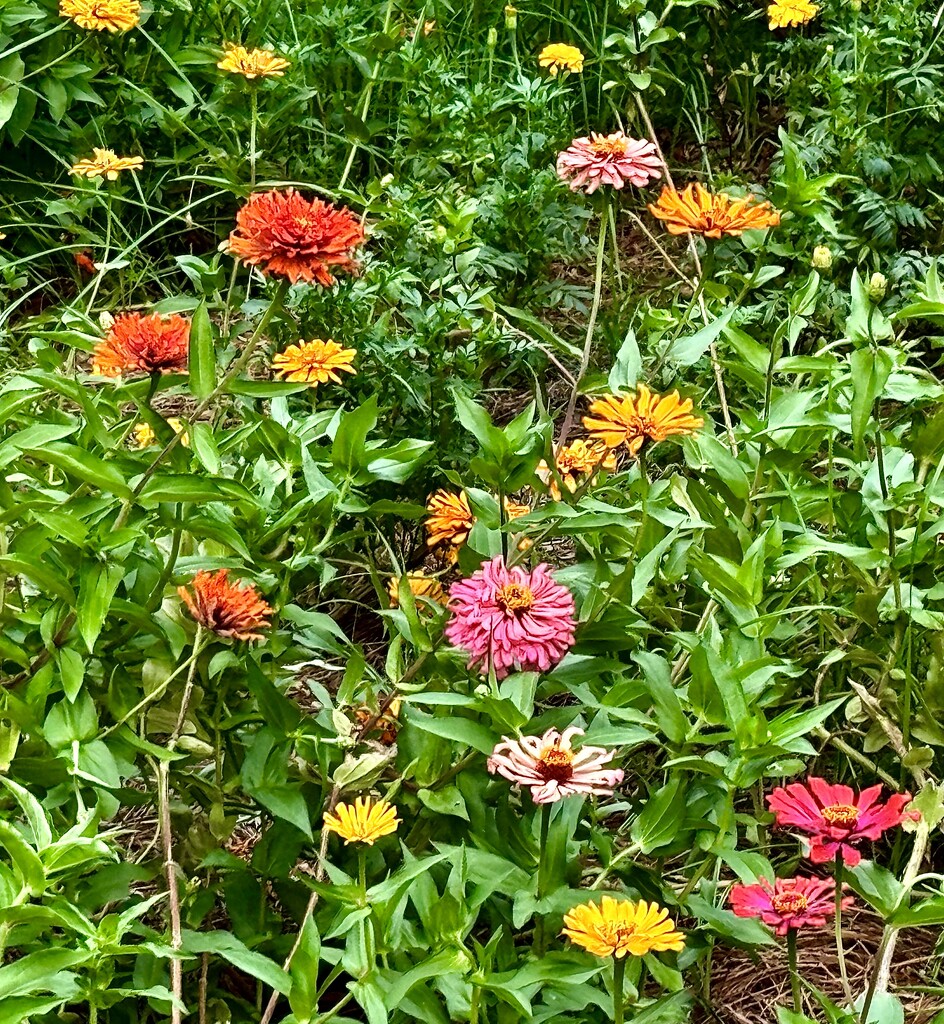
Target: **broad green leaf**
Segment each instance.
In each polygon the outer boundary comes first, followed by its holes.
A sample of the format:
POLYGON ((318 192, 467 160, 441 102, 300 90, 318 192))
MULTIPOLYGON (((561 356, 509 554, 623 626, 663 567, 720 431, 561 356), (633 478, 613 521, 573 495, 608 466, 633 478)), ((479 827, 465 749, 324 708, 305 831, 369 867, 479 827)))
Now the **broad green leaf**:
POLYGON ((114 463, 108 462, 75 445, 62 442, 52 442, 40 448, 27 449, 24 453, 40 462, 55 466, 68 476, 79 480, 103 491, 125 498, 130 497, 131 491, 123 476, 114 463))
POLYGON ((209 397, 216 385, 216 364, 213 330, 205 300, 197 308, 192 317, 190 330, 189 359, 190 389, 195 398, 201 400, 209 397))
POLYGON ((683 816, 680 812, 680 806, 683 802, 682 778, 676 775, 665 785, 649 797, 642 811, 630 828, 630 836, 644 854, 671 843, 677 834, 683 821, 683 816))
POLYGON ((377 396, 373 395, 356 409, 342 414, 332 445, 331 456, 334 465, 349 472, 366 461, 366 437, 378 420, 377 396))
POLYGON ((42 594, 60 599, 70 606, 74 606, 76 601, 75 595, 72 589, 64 579, 46 567, 23 559, 1 556, 0 561, 0 571, 10 576, 22 576, 29 580, 38 590, 42 594))
POLYGON ((79 632, 86 645, 88 652, 92 653, 96 642, 109 612, 111 603, 124 572, 123 566, 96 561, 84 567, 80 574, 80 583, 76 609, 76 621, 79 632))
POLYGON ((24 884, 32 896, 40 896, 45 890, 45 874, 41 860, 33 849, 23 838, 20 832, 10 824, 0 820, 0 844, 8 853, 24 884))
POLYGON ((184 951, 191 954, 213 953, 221 956, 235 967, 257 979, 270 988, 285 996, 289 993, 291 985, 290 978, 278 964, 262 954, 251 949, 229 932, 219 931, 195 932, 184 928, 182 935, 184 951))
POLYGON ((877 400, 882 394, 894 364, 891 354, 885 349, 862 348, 852 351, 850 361, 853 390, 851 424, 851 429, 854 445, 860 458, 864 454, 863 440, 877 400))

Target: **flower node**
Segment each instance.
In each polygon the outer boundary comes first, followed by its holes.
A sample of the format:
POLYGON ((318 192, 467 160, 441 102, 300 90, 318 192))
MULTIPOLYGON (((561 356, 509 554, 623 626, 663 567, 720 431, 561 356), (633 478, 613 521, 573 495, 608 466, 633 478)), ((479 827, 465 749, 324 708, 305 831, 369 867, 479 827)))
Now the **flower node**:
POLYGON ((529 610, 534 605, 534 595, 530 588, 518 583, 508 583, 497 590, 495 598, 496 603, 507 611, 513 613, 529 610))

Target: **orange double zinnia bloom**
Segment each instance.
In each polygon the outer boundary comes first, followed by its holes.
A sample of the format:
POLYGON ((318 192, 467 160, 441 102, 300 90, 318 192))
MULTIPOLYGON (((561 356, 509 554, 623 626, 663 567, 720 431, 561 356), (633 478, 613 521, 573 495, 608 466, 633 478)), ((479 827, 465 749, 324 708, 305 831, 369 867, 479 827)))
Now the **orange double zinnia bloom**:
POLYGON ((753 196, 734 198, 724 194, 710 194, 701 184, 696 182, 680 192, 669 186, 664 186, 658 202, 647 206, 653 216, 664 222, 668 231, 675 235, 690 233, 700 234, 707 238, 719 239, 723 235, 740 236, 744 230, 765 228, 780 225, 780 213, 765 201, 759 201, 753 196))
POLYGON ((636 397, 624 397, 609 395, 592 403, 589 408, 590 415, 583 417, 583 423, 591 435, 611 450, 625 444, 632 456, 637 456, 647 441, 657 443, 673 435, 689 435, 704 425, 703 419, 691 414, 693 404, 690 399, 682 400, 676 390, 665 396, 654 394, 645 385, 639 384, 636 397))
POLYGON ((257 630, 268 627, 273 610, 252 584, 235 584, 228 582, 228 569, 221 569, 216 573, 204 570, 199 571, 191 582, 193 594, 184 586, 179 587, 178 592, 195 620, 202 627, 224 637, 248 641, 265 639, 257 630))
POLYGON ((428 517, 426 521, 427 543, 430 548, 446 543, 460 547, 466 540, 475 520, 471 510, 467 496, 464 492, 457 494, 440 489, 429 498, 427 505, 428 517))
POLYGON ((113 377, 137 373, 157 373, 186 372, 188 365, 190 324, 188 320, 175 314, 164 317, 158 314, 144 315, 137 312, 127 312, 119 315, 114 321, 106 337, 96 345, 93 354, 93 373, 113 377))

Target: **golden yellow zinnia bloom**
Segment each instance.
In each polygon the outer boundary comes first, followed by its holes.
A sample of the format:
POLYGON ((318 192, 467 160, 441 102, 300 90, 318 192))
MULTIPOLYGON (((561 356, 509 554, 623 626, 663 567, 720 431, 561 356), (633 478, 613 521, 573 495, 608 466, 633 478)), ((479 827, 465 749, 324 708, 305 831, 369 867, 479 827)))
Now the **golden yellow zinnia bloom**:
POLYGON ((440 489, 428 499, 427 508, 429 515, 426 521, 427 543, 430 548, 445 542, 457 546, 464 543, 475 521, 467 497, 464 492, 456 494, 440 489))
POLYGON ((689 399, 682 400, 676 390, 662 397, 653 393, 640 383, 636 397, 622 397, 609 395, 590 404, 588 416, 583 417, 583 423, 592 436, 612 450, 625 444, 631 455, 637 456, 647 441, 658 443, 673 435, 690 435, 705 424, 703 419, 690 414, 694 403, 689 399))
MULTIPOLYGON (((447 602, 447 597, 439 580, 427 576, 421 572, 407 574, 407 579, 410 590, 415 598, 424 597, 445 606, 447 602)), ((388 582, 388 590, 391 606, 399 607, 399 599, 400 577, 391 577, 388 582)))
POLYGON ((79 27, 90 30, 107 31, 114 33, 130 30, 138 24, 141 6, 139 0, 60 0, 60 16, 69 18, 79 27))
POLYGON ((573 73, 582 73, 584 62, 584 56, 580 49, 568 44, 547 44, 539 53, 539 63, 541 67, 547 67, 552 76, 556 76, 561 69, 573 73))
POLYGON ((268 49, 254 49, 250 51, 246 47, 235 44, 228 44, 217 66, 220 70, 241 75, 249 80, 273 76, 281 77, 290 65, 289 61, 268 49))
POLYGON ((340 802, 335 809, 336 813, 324 812, 324 827, 327 831, 336 833, 345 840, 345 844, 353 842, 361 842, 371 845, 378 839, 396 831, 400 820, 396 817, 395 808, 384 800, 374 801, 369 797, 357 797, 353 805, 340 802))
POLYGON ((658 201, 647 206, 653 216, 662 221, 671 234, 697 233, 707 238, 719 239, 723 235, 740 236, 744 230, 765 228, 780 225, 780 213, 765 201, 759 201, 752 195, 742 198, 733 198, 725 194, 711 194, 699 183, 692 183, 681 192, 665 185, 658 201))
POLYGON ((770 30, 806 24, 819 12, 819 7, 808 0, 776 0, 767 7, 767 12, 770 30))
POLYGON ((654 903, 626 901, 603 895, 600 904, 592 902, 575 907, 564 916, 562 934, 595 956, 623 958, 628 954, 639 956, 668 950, 679 951, 684 950, 684 935, 674 930, 673 921, 668 919, 668 911, 654 903))
POLYGON ((330 381, 342 383, 337 371, 343 371, 353 374, 357 373, 351 364, 356 352, 353 348, 346 349, 331 339, 324 341, 317 339, 289 346, 285 351, 275 356, 272 363, 274 372, 289 382, 304 382, 315 386, 330 381))
POLYGON ((139 156, 131 157, 118 157, 112 150, 95 147, 93 151, 93 156, 79 161, 71 167, 71 174, 91 179, 103 177, 110 181, 116 180, 120 172, 127 170, 140 170, 144 162, 143 158, 139 156))
MULTIPOLYGON (((557 473, 566 490, 573 495, 583 482, 586 475, 601 468, 612 473, 616 468, 616 454, 599 441, 589 442, 583 439, 577 439, 564 447, 556 449, 555 458, 557 473)), ((538 477, 547 487, 553 499, 559 502, 562 492, 546 460, 542 460, 536 471, 538 477)))
MULTIPOLYGON (((157 436, 149 424, 143 421, 137 424, 133 431, 136 447, 145 448, 158 443, 157 436)), ((185 447, 189 447, 189 436, 183 429, 183 425, 180 419, 176 417, 168 417, 166 421, 176 434, 182 434, 180 443, 185 447)))

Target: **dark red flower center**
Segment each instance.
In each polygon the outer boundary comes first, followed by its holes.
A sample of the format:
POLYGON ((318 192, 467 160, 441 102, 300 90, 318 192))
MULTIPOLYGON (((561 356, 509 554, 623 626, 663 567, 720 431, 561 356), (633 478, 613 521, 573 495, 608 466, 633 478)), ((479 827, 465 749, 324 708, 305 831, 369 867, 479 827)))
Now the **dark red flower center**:
POLYGON ((534 605, 534 596, 532 591, 528 586, 518 583, 508 583, 498 589, 495 596, 496 603, 504 610, 515 613, 529 610, 534 605))
POLYGON ((771 902, 774 910, 780 914, 795 914, 807 909, 809 902, 806 896, 798 892, 792 891, 786 891, 773 896, 771 902))
POLYGON ((857 824, 858 818, 858 808, 848 805, 837 804, 826 807, 822 809, 822 816, 827 823, 833 826, 844 828, 850 828, 857 824))
POLYGON ((538 762, 537 769, 542 778, 548 781, 566 782, 573 776, 573 753, 567 750, 563 750, 556 747, 550 747, 541 754, 538 762))

